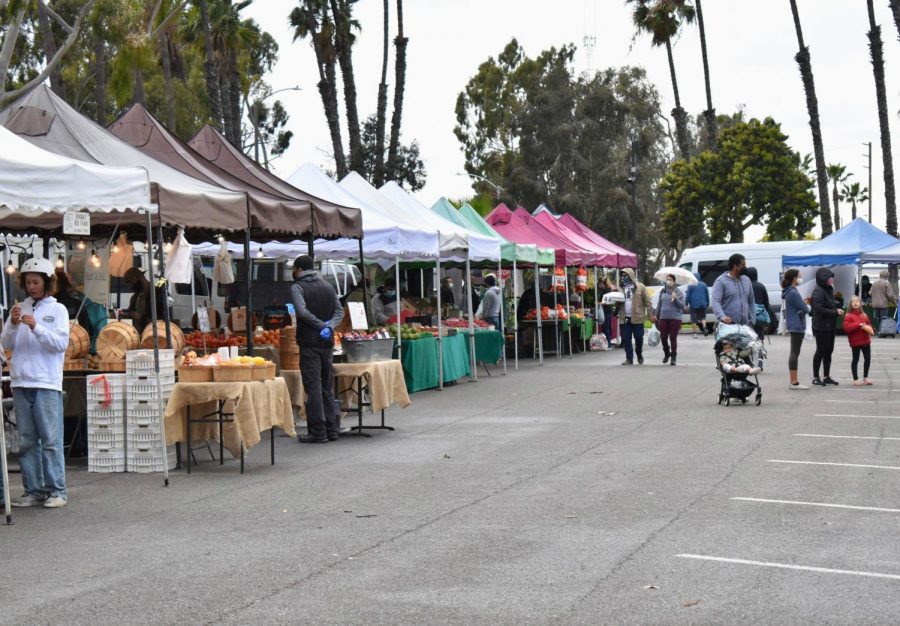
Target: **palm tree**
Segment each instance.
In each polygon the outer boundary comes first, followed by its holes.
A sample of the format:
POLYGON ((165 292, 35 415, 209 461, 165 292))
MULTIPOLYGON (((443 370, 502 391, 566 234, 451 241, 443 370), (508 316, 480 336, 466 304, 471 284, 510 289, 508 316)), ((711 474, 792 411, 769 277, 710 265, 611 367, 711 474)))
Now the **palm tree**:
POLYGON ((300 0, 299 6, 294 8, 289 16, 289 23, 294 29, 294 40, 310 37, 315 54, 319 76, 318 88, 329 128, 337 176, 342 179, 348 172, 341 134, 337 94, 335 82, 336 78, 334 67, 336 57, 331 36, 333 26, 328 13, 327 0, 300 0))
POLYGON ((357 95, 352 60, 352 48, 355 38, 352 32, 353 27, 359 29, 359 24, 352 19, 351 0, 329 0, 335 27, 334 32, 335 50, 342 74, 347 121, 350 156, 349 169, 361 174, 364 169, 364 157, 357 106, 357 95))
POLYGON ((373 176, 373 185, 380 188, 384 184, 385 170, 385 138, 387 95, 388 88, 386 82, 389 53, 389 0, 383 0, 383 54, 381 80, 378 91, 376 119, 376 135, 375 160, 373 176))
POLYGON ((804 41, 796 0, 790 0, 791 8, 798 40, 799 50, 795 57, 799 67, 806 97, 813 143, 816 167, 816 177, 820 206, 820 217, 823 237, 833 233, 828 194, 828 186, 823 145, 818 108, 809 50, 804 41))
POLYGON ((889 0, 889 5, 892 11, 894 21, 898 31, 898 38, 900 38, 900 0, 889 0))
POLYGON ((849 185, 845 183, 842 188, 841 199, 851 202, 851 216, 854 221, 857 217, 857 204, 865 203, 868 199, 868 188, 862 187, 859 182, 854 182, 849 185))
POLYGON ((870 30, 867 34, 869 41, 870 52, 875 82, 880 131, 881 146, 882 150, 886 216, 886 229, 889 234, 896 237, 898 233, 897 211, 893 173, 891 142, 884 70, 884 62, 880 26, 875 23, 873 0, 867 0, 867 6, 870 30))
POLYGON ((703 112, 706 122, 706 126, 707 148, 712 151, 716 150, 716 145, 718 133, 716 114, 712 102, 710 82, 710 75, 707 52, 704 21, 702 10, 701 0, 695 0, 696 4, 696 14, 700 36, 702 59, 704 70, 705 87, 707 103, 707 109, 703 112))
POLYGON ((695 8, 686 0, 626 0, 626 4, 636 4, 633 14, 633 22, 638 30, 651 34, 652 46, 665 46, 667 53, 674 95, 675 106, 672 112, 676 127, 676 139, 681 157, 686 160, 690 159, 688 128, 687 130, 688 115, 681 105, 671 44, 672 37, 676 35, 682 22, 691 23, 695 17, 695 8))
POLYGON ((200 23, 204 40, 204 74, 207 90, 207 95, 210 117, 214 122, 215 126, 221 128, 222 120, 221 106, 217 78, 218 71, 216 66, 211 29, 208 5, 207 0, 198 0, 196 4, 200 14, 200 23))
POLYGON ((832 193, 832 198, 834 205, 834 229, 840 229, 841 225, 839 205, 839 197, 838 184, 845 182, 849 176, 846 172, 846 166, 839 164, 831 164, 826 167, 826 173, 828 177, 832 182, 833 186, 832 193))
POLYGON ((397 11, 398 33, 394 41, 396 48, 394 106, 391 123, 391 131, 388 154, 387 177, 393 180, 400 167, 399 157, 400 145, 400 138, 404 93, 405 89, 406 61, 406 50, 409 40, 404 34, 402 0, 397 0, 397 11))

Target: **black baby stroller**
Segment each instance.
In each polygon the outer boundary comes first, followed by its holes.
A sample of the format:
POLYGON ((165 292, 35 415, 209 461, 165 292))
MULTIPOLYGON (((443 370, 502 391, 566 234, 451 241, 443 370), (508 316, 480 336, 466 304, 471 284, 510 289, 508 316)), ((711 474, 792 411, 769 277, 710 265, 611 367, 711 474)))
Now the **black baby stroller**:
POLYGON ((757 366, 760 359, 760 343, 757 335, 752 327, 744 326, 718 324, 714 349, 716 360, 716 367, 720 374, 720 390, 718 396, 718 404, 724 404, 729 407, 732 399, 740 400, 742 404, 746 404, 749 398, 755 394, 755 402, 757 406, 761 405, 762 389, 758 379, 758 370, 757 366), (737 349, 738 361, 741 365, 745 364, 754 370, 747 372, 726 372, 722 365, 721 360, 724 351, 723 347, 727 342, 737 349))

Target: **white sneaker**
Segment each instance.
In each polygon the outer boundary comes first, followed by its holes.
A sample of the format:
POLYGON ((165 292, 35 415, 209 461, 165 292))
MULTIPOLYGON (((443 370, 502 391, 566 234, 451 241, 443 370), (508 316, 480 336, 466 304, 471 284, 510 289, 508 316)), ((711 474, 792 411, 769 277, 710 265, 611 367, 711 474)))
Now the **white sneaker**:
POLYGON ((810 388, 811 387, 798 383, 796 384, 790 384, 789 387, 790 390, 809 390, 810 388))
POLYGON ((46 498, 35 495, 26 494, 21 497, 15 498, 10 502, 13 507, 29 507, 42 506, 46 500, 46 498))
POLYGON ((44 501, 43 506, 45 508, 61 508, 67 506, 67 499, 60 496, 51 496, 44 501))

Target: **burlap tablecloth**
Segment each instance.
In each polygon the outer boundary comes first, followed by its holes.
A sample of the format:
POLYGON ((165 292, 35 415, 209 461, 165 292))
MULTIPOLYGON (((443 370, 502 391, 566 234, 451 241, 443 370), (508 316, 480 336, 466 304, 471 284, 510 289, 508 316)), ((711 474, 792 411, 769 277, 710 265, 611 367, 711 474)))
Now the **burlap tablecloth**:
MULTIPOLYGON (((186 407, 192 406, 192 418, 198 418, 215 410, 215 401, 226 400, 225 411, 234 413, 234 422, 224 424, 224 446, 235 456, 239 456, 241 440, 247 450, 261 441, 260 433, 276 426, 292 437, 296 436, 290 398, 284 379, 279 377, 269 381, 208 383, 181 382, 176 384, 165 409, 165 427, 167 445, 186 441, 185 424, 186 407)), ((218 439, 218 425, 214 423, 192 424, 191 441, 203 441, 209 439, 218 439)))
POLYGON ((305 419, 305 408, 306 394, 304 389, 300 370, 281 370, 280 376, 285 380, 292 406, 296 407, 298 412, 298 416, 305 419))
MULTIPOLYGON (((411 403, 407 390, 402 365, 398 359, 360 363, 346 363, 334 364, 334 375, 336 379, 364 377, 368 385, 373 411, 380 411, 387 408, 393 403, 397 403, 403 408, 408 407, 411 403)), ((348 381, 339 382, 338 387, 341 391, 342 406, 347 406, 343 400, 357 401, 356 395, 348 381)))

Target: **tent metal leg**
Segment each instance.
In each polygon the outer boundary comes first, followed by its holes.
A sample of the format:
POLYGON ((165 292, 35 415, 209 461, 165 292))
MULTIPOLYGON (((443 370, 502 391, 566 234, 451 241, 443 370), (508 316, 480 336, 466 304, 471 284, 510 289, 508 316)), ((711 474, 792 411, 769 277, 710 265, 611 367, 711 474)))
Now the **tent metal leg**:
MULTIPOLYGON (((169 473, 165 431, 165 412, 160 378, 159 345, 156 293, 155 280, 152 261, 150 264, 151 280, 150 296, 151 300, 151 318, 153 338, 154 365, 156 384, 158 413, 160 424, 160 458, 163 469, 164 485, 169 486, 169 473)), ((149 251, 152 244, 153 234, 151 214, 147 213, 147 245, 149 251)), ((160 254, 161 252, 161 237, 160 239, 160 254)), ((170 330, 167 324, 167 331, 170 330)), ((188 440, 190 439, 188 432, 188 440)))

